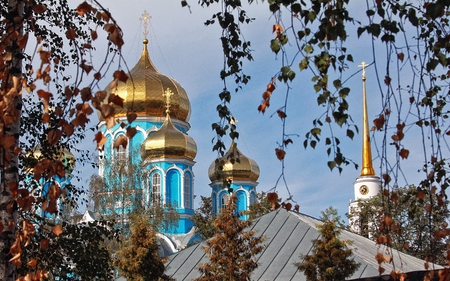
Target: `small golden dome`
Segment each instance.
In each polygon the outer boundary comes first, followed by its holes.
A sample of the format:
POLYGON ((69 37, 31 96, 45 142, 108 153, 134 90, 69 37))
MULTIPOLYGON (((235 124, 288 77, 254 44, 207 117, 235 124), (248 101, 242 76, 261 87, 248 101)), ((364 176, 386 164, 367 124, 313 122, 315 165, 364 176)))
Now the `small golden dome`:
MULTIPOLYGON (((129 78, 126 83, 118 82, 117 88, 111 89, 109 84, 105 90, 109 93, 113 93, 124 99, 124 104, 123 108, 115 107, 116 117, 125 117, 127 112, 135 112, 137 116, 146 117, 165 117, 165 102, 162 93, 169 88, 174 94, 171 100, 170 116, 175 119, 186 122, 188 122, 190 117, 190 103, 186 92, 179 82, 159 72, 153 64, 150 59, 147 48, 148 39, 144 39, 144 48, 140 58, 136 65, 132 68, 129 74, 129 78), (133 82, 135 89, 133 92, 133 82)), ((101 113, 98 118, 102 120, 101 113)))
POLYGON ((233 141, 228 151, 222 157, 215 161, 211 164, 208 171, 208 175, 212 183, 213 182, 226 180, 237 181, 252 181, 256 182, 259 177, 260 173, 259 167, 257 163, 253 160, 243 154, 237 147, 233 141), (222 171, 219 170, 220 164, 223 160, 223 164, 222 171), (232 163, 231 158, 234 158, 234 163, 232 163))
POLYGON ((197 146, 193 138, 177 129, 172 122, 170 116, 167 116, 163 124, 159 130, 149 135, 140 147, 142 160, 147 160, 163 158, 172 158, 193 160, 197 153, 197 146))

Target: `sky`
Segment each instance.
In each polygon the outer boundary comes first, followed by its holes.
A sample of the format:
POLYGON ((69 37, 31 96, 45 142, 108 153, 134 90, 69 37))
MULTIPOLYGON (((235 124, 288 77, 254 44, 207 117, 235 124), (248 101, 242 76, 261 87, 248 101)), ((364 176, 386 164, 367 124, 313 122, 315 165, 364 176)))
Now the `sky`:
MULTIPOLYGON (((245 155, 255 160, 260 168, 257 190, 266 192, 275 188, 281 198, 288 198, 288 189, 296 203, 300 205, 300 212, 316 217, 320 217, 320 212, 331 206, 337 209, 342 218, 345 218, 350 200, 354 198, 353 183, 360 173, 351 165, 345 167, 341 175, 335 170, 331 172, 327 166, 328 157, 323 139, 315 149, 303 147, 304 136, 312 127, 312 120, 320 116, 325 108, 318 107, 309 72, 306 76, 294 66, 297 76, 293 84, 287 109, 287 132, 292 134, 293 143, 288 146, 285 161, 285 173, 286 185, 281 181, 275 185, 281 173, 281 162, 275 157, 275 149, 282 136, 281 122, 277 115, 271 116, 284 102, 284 90, 280 82, 273 95, 270 108, 263 115, 257 111, 267 84, 280 67, 280 60, 270 49, 269 44, 273 37, 272 30, 273 21, 266 2, 251 6, 248 10, 249 15, 257 20, 249 27, 244 29, 244 37, 252 43, 254 61, 244 64, 244 71, 253 78, 237 93, 232 95, 231 110, 238 122, 237 126, 239 134, 238 147, 245 155)), ((219 76, 223 63, 220 41, 220 28, 216 25, 207 27, 203 24, 220 6, 214 5, 209 8, 201 8, 195 0, 188 1, 191 6, 191 12, 186 8, 182 8, 179 0, 162 1, 136 0, 127 1, 111 0, 99 1, 107 7, 124 32, 123 55, 130 69, 134 66, 142 52, 143 26, 140 20, 145 9, 151 16, 148 36, 150 56, 155 66, 163 73, 177 80, 185 88, 191 103, 190 129, 188 133, 197 143, 198 151, 194 168, 195 178, 195 206, 199 204, 200 196, 210 196, 211 190, 209 186, 208 168, 217 156, 212 150, 212 140, 216 135, 211 129, 211 123, 219 121, 215 108, 220 101, 218 95, 224 86, 219 76)), ((349 34, 352 41, 354 63, 351 63, 349 73, 354 74, 349 80, 347 86, 351 88, 349 113, 361 130, 362 120, 362 88, 361 75, 358 65, 363 61, 370 61, 371 57, 366 51, 370 46, 370 40, 356 40, 356 31, 349 34)), ((361 134, 356 134, 353 142, 345 136, 345 130, 337 131, 337 135, 343 143, 344 155, 361 165, 361 134)), ((375 85, 375 79, 371 80, 371 68, 367 68, 367 83, 369 99, 369 118, 374 119, 379 108, 379 100, 371 90, 375 85)), ((85 167, 78 167, 86 181, 93 171, 85 167)), ((95 145, 89 137, 83 144, 84 149, 95 150, 95 145)), ((229 88, 234 89, 233 81, 228 81, 229 88)), ((96 124, 97 120, 93 117, 92 123, 96 124)), ((373 166, 378 167, 377 158, 373 166)), ((104 80, 104 88, 109 81, 104 80)), ((227 139, 226 146, 231 143, 227 139)))

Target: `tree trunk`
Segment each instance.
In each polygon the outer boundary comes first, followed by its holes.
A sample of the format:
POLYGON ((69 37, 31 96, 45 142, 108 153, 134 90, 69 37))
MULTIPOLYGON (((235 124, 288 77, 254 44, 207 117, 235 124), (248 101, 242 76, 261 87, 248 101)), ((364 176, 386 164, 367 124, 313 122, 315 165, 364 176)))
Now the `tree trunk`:
MULTIPOLYGON (((18 217, 16 204, 11 191, 11 187, 18 185, 19 179, 19 172, 18 157, 14 152, 14 148, 19 146, 20 121, 22 102, 20 94, 20 83, 18 83, 22 73, 22 49, 21 51, 14 40, 10 46, 11 60, 7 70, 7 76, 1 82, 1 90, 3 101, 11 103, 5 105, 10 108, 8 110, 9 115, 14 118, 12 124, 3 126, 1 135, 5 136, 4 139, 11 138, 15 139, 12 147, 5 147, 4 143, 0 151, 1 170, 0 175, 0 222, 3 224, 4 228, 0 235, 0 280, 7 281, 13 281, 16 279, 15 272, 15 266, 9 261, 11 258, 10 249, 15 239, 16 226, 18 217), (7 93, 10 98, 5 98, 7 93)), ((8 0, 9 13, 8 18, 23 15, 23 4, 16 0, 8 0)), ((22 26, 20 22, 17 26, 12 26, 22 35, 23 33, 22 26)), ((11 21, 13 25, 15 21, 11 21)))

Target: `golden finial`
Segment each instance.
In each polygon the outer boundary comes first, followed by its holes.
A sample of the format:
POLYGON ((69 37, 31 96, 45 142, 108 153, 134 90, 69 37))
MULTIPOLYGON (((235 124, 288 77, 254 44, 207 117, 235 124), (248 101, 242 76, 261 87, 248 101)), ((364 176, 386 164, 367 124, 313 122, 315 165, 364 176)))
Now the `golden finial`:
POLYGON ((366 93, 366 72, 365 68, 370 65, 363 62, 357 66, 362 68, 363 93, 363 136, 362 159, 362 165, 361 176, 374 176, 375 173, 372 162, 372 157, 370 141, 369 125, 368 118, 367 102, 366 93))
POLYGON ((169 114, 170 112, 171 101, 169 100, 171 100, 171 96, 175 94, 173 93, 168 87, 165 92, 163 94, 164 98, 165 96, 166 102, 166 106, 165 104, 166 110, 166 114, 169 114))
POLYGON ((138 19, 141 21, 143 21, 144 31, 143 33, 144 37, 144 44, 146 40, 148 42, 147 38, 148 32, 148 21, 152 18, 145 9, 143 15, 142 13, 142 18, 138 19))

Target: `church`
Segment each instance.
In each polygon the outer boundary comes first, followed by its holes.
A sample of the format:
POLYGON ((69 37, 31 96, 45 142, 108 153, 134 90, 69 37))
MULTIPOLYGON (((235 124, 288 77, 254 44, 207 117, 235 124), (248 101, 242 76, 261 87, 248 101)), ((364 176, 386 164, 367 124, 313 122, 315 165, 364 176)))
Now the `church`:
MULTIPOLYGON (((168 257, 167 274, 176 280, 191 280, 200 276, 198 269, 200 264, 207 262, 207 257, 203 250, 205 243, 195 234, 191 218, 194 213, 195 158, 198 148, 194 139, 189 135, 191 110, 189 98, 184 88, 173 78, 161 73, 152 62, 147 49, 148 40, 144 38, 142 53, 137 63, 129 72, 130 79, 125 83, 119 82, 115 87, 107 86, 108 96, 115 95, 123 99, 124 108, 116 108, 116 118, 118 122, 113 126, 100 119, 99 128, 107 140, 100 155, 101 160, 99 170, 100 177, 108 174, 112 168, 110 163, 127 159, 142 168, 142 178, 135 188, 137 201, 149 208, 156 204, 173 207, 179 216, 176 226, 158 234, 161 245, 160 255, 168 257), (127 124, 128 113, 134 113, 138 116, 131 124, 137 131, 131 139, 127 137, 127 127, 120 124, 127 124), (127 147, 115 145, 122 138, 127 138, 127 147)), ((309 254, 313 246, 312 240, 317 239, 320 235, 317 227, 322 221, 298 212, 281 209, 271 212, 255 220, 252 228, 267 238, 263 252, 257 256, 258 268, 252 273, 252 280, 307 280, 294 264, 299 261, 301 255, 309 254)), ((242 153, 233 141, 224 156, 211 163, 208 172, 210 182, 213 213, 218 214, 228 203, 229 191, 222 188, 224 179, 231 183, 231 188, 238 198, 238 212, 246 211, 256 200, 256 189, 260 171, 257 163, 242 153)), ((371 154, 366 95, 365 63, 363 63, 363 134, 362 167, 360 175, 354 183, 354 197, 348 209, 357 208, 358 201, 376 196, 381 191, 381 181, 374 171, 371 154)), ((352 248, 355 259, 362 266, 347 280, 389 280, 389 275, 380 278, 379 267, 375 257, 380 248, 373 241, 358 234, 361 226, 355 226, 352 232, 343 230, 340 238, 353 241, 352 248)), ((402 265, 382 264, 387 273, 397 269, 408 273, 409 280, 418 280, 424 276, 424 261, 402 253, 397 253, 402 265)), ((106 208, 102 210, 100 201, 100 214, 106 214, 106 208)), ((128 207, 125 212, 131 212, 134 208, 128 207)), ((115 204, 119 209, 124 207, 120 204, 115 204)), ((244 214, 241 219, 247 218, 244 214)))
MULTIPOLYGON (((173 207, 180 217, 174 226, 158 234, 162 245, 161 255, 166 256, 172 254, 190 245, 200 242, 199 237, 195 235, 191 218, 194 213, 194 169, 197 146, 195 141, 188 133, 190 127, 189 120, 191 113, 190 101, 184 88, 174 79, 161 73, 152 62, 147 49, 148 40, 144 38, 142 53, 136 65, 131 69, 127 83, 119 82, 116 87, 107 86, 108 97, 115 94, 123 99, 123 108, 116 107, 115 114, 117 121, 115 125, 110 126, 100 117, 99 129, 107 139, 100 156, 99 175, 112 185, 123 180, 109 178, 114 167, 113 161, 129 161, 142 168, 142 179, 135 184, 136 201, 142 202, 143 208, 151 208, 154 204, 173 207), (137 131, 130 140, 127 136, 127 128, 120 124, 127 124, 127 113, 135 113, 138 117, 130 124, 137 131), (116 146, 116 142, 122 138, 127 138, 128 146, 116 146)), ((214 213, 217 213, 228 204, 228 190, 222 188, 224 180, 231 182, 231 187, 238 198, 238 210, 243 213, 256 199, 256 188, 259 175, 259 167, 255 161, 245 156, 233 143, 222 158, 211 163, 208 173, 211 183, 214 213), (229 160, 238 157, 239 161, 229 160)), ((96 210, 102 215, 107 215, 109 211, 105 207, 107 197, 113 193, 107 188, 102 192, 105 201, 99 201, 96 210)), ((125 208, 125 212, 133 212, 133 203, 124 208, 124 203, 119 202, 114 205, 119 209, 125 208)), ((244 214, 241 219, 247 219, 244 214)))

